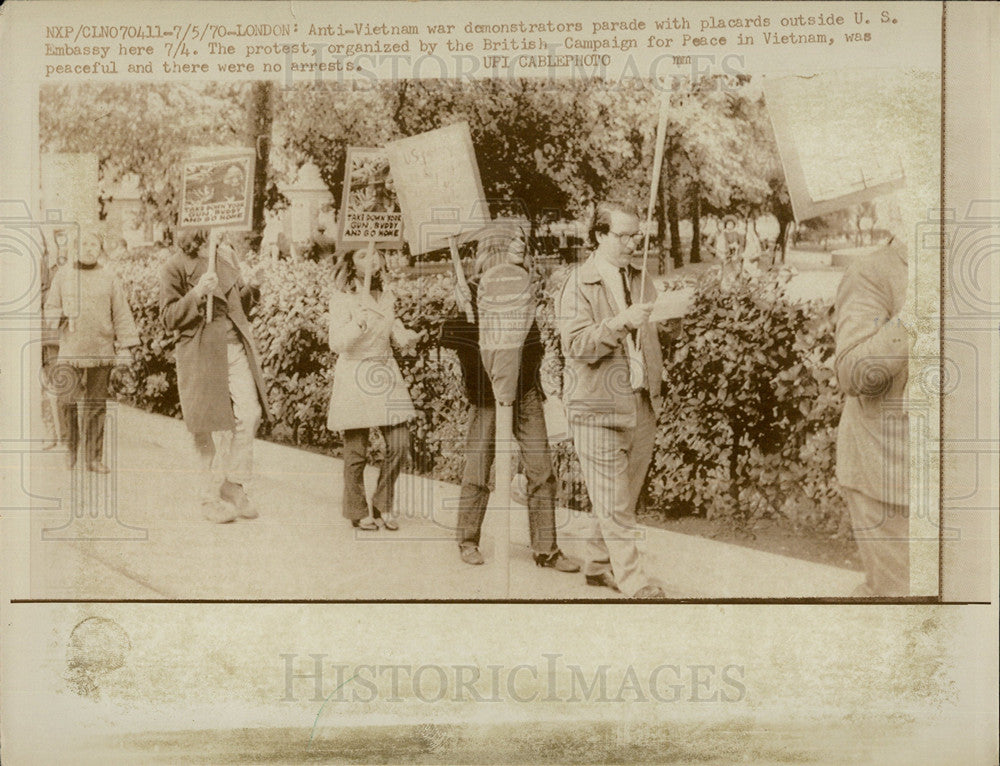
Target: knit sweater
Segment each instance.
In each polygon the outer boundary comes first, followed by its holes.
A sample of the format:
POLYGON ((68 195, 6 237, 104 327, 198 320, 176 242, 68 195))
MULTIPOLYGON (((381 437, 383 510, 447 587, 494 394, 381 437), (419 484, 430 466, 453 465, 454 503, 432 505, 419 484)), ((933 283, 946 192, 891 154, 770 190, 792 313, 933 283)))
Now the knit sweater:
POLYGON ((56 274, 49 289, 44 308, 44 321, 46 328, 59 331, 59 361, 78 367, 89 367, 110 364, 115 361, 117 351, 139 344, 138 334, 128 302, 112 271, 98 264, 92 267, 75 265, 61 268, 56 274))

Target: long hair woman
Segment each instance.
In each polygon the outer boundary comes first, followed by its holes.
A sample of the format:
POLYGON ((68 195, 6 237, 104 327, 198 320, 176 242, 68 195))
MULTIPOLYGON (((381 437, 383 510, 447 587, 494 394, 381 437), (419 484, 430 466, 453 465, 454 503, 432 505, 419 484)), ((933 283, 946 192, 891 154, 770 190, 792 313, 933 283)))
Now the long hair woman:
POLYGON ((399 528, 394 506, 395 482, 410 448, 409 422, 416 413, 392 350, 393 345, 405 352, 412 352, 421 334, 405 327, 395 314, 393 294, 384 283, 384 259, 376 249, 345 254, 336 271, 329 313, 329 345, 338 355, 334 370, 334 380, 327 425, 330 430, 343 431, 344 459, 343 515, 357 528, 372 531, 382 528, 393 531, 399 528), (364 480, 370 429, 376 427, 381 431, 386 445, 385 457, 370 505, 365 492, 364 480))

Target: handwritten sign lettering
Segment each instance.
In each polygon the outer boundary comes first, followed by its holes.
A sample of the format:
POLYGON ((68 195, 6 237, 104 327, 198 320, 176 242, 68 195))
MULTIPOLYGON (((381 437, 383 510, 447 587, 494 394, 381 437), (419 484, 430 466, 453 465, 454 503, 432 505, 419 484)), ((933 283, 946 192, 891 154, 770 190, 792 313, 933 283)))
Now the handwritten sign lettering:
POLYGON ((252 149, 231 152, 208 154, 194 157, 184 162, 179 223, 181 227, 221 227, 237 229, 250 229, 252 220, 252 205, 255 157, 252 149))
POLYGON ((338 234, 339 244, 354 245, 374 242, 385 247, 400 247, 403 241, 402 232, 403 220, 389 168, 387 153, 382 149, 362 147, 348 147, 338 234))
POLYGON ((468 123, 462 122, 392 142, 387 147, 389 162, 404 217, 407 241, 412 253, 416 255, 447 246, 449 237, 457 237, 480 229, 489 219, 489 211, 485 199, 468 123))

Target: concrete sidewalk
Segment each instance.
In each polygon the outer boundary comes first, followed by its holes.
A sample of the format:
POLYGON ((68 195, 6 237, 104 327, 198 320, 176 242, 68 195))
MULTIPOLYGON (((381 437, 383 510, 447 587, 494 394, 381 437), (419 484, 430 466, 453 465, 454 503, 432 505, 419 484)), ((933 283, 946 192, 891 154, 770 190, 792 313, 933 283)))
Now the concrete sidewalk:
MULTIPOLYGON (((217 526, 202 520, 194 489, 193 451, 183 422, 112 404, 108 417, 108 454, 115 471, 107 476, 64 469, 62 453, 44 453, 32 457, 31 489, 43 507, 33 513, 31 548, 31 597, 56 599, 373 600, 443 599, 556 600, 620 598, 615 591, 586 585, 582 574, 565 574, 534 566, 528 546, 527 512, 517 505, 508 513, 492 506, 487 515, 481 548, 488 562, 475 568, 461 563, 454 538, 458 486, 408 475, 400 476, 397 504, 402 528, 396 532, 355 531, 341 515, 342 461, 295 448, 258 441, 256 447, 257 478, 252 492, 261 511, 260 519, 217 526), (509 535, 508 557, 501 555, 509 535)), ((848 596, 864 578, 860 573, 701 538, 644 527, 650 572, 665 584, 671 598, 787 598, 848 596)), ((568 555, 579 555, 582 515, 562 509, 557 514, 559 544, 568 555)), ((377 473, 372 469, 367 477, 371 488, 377 473)))

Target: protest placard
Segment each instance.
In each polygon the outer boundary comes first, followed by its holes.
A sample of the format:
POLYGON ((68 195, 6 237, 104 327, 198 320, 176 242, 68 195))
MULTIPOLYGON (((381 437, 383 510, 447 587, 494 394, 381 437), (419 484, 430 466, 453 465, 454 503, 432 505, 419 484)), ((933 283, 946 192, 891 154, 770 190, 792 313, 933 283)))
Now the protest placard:
POLYGON ((338 245, 354 245, 374 243, 382 247, 399 247, 403 244, 402 229, 403 221, 389 168, 388 158, 384 149, 361 147, 349 147, 347 151, 338 236, 338 245))
POLYGON ((180 227, 250 229, 252 220, 252 203, 255 155, 251 148, 210 153, 194 153, 183 165, 183 171, 179 223, 180 227))
POLYGON ((903 187, 905 179, 900 158, 877 140, 879 133, 871 128, 881 119, 879 112, 883 94, 870 72, 812 74, 807 77, 792 76, 764 79, 765 98, 795 218, 800 221, 829 213, 871 200, 903 187))
POLYGON ((479 229, 490 219, 468 123, 462 122, 392 142, 387 147, 390 166, 405 223, 406 239, 413 255, 449 246, 449 240, 479 229))

